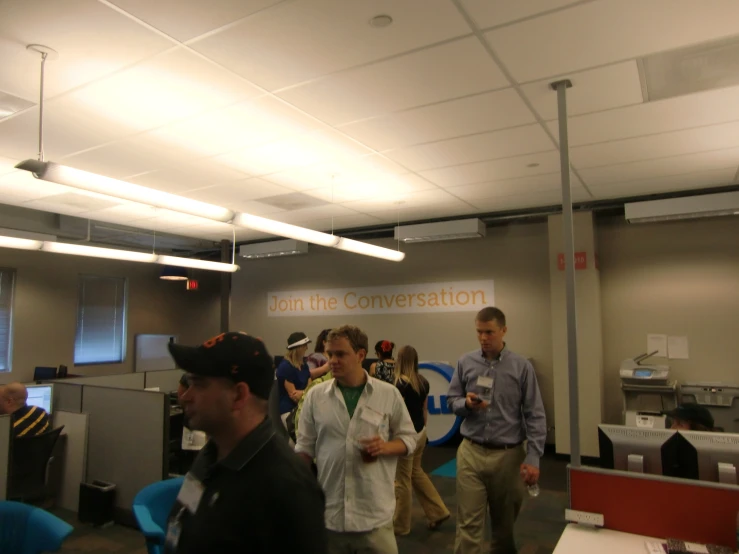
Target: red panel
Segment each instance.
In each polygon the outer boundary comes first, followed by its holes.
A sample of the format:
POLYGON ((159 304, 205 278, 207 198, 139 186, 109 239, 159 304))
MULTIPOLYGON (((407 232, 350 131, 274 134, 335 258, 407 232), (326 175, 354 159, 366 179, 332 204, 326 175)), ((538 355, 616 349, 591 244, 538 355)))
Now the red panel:
POLYGON ((677 483, 570 469, 570 500, 572 509, 603 514, 606 528, 614 530, 664 539, 673 538, 706 544, 715 544, 736 548, 736 527, 739 508, 739 487, 734 490, 729 490, 695 485, 688 482, 677 483))

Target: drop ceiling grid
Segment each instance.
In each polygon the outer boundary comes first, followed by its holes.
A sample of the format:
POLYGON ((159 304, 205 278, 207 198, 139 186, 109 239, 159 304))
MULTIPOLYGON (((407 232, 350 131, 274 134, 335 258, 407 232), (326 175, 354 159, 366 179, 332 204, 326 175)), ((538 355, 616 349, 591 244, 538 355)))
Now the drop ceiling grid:
MULTIPOLYGON (((369 119, 365 116, 354 122, 336 123, 342 120, 331 110, 325 112, 324 106, 305 108, 310 104, 311 90, 323 90, 321 86, 347 75, 377 75, 377 71, 390 67, 402 67, 403 58, 408 56, 412 59, 422 59, 430 53, 447 52, 471 52, 475 50, 469 46, 460 49, 460 44, 469 44, 471 29, 462 27, 456 17, 448 25, 438 19, 433 21, 433 32, 427 31, 421 42, 411 43, 416 38, 399 36, 395 37, 395 43, 380 53, 363 58, 356 52, 347 57, 338 56, 332 60, 322 60, 323 65, 321 70, 310 69, 314 72, 307 76, 307 80, 291 84, 289 88, 276 95, 266 94, 257 87, 255 98, 273 98, 280 103, 295 104, 299 113, 304 114, 317 125, 313 129, 330 129, 332 124, 337 126, 336 131, 361 145, 365 145, 369 154, 380 150, 391 159, 402 157, 402 149, 410 149, 424 143, 430 153, 423 154, 422 159, 433 159, 435 154, 449 148, 450 141, 467 138, 470 144, 475 144, 475 135, 484 135, 489 132, 518 127, 532 122, 533 114, 529 114, 525 104, 515 117, 505 120, 508 113, 497 119, 491 114, 485 114, 489 117, 474 117, 484 105, 484 100, 477 103, 471 102, 464 106, 464 99, 474 99, 487 98, 497 94, 500 99, 514 91, 505 87, 511 84, 501 79, 497 69, 491 61, 484 62, 480 58, 475 66, 477 73, 485 73, 487 67, 490 74, 483 77, 479 75, 474 78, 477 82, 476 86, 467 89, 455 87, 433 92, 437 96, 429 96, 427 92, 421 94, 416 90, 407 91, 407 98, 393 99, 386 98, 393 93, 379 87, 372 92, 380 109, 369 110, 360 103, 351 109, 360 114, 370 113, 369 119), (437 131, 433 125, 429 125, 437 134, 425 133, 419 123, 425 121, 425 118, 434 118, 443 124, 453 118, 454 124, 449 124, 449 130, 437 131), (463 124, 458 124, 455 114, 462 114, 463 124), (322 73, 327 71, 328 75, 320 75, 315 72, 322 73), (479 123, 477 119, 482 119, 485 123, 479 123), (401 138, 393 141, 398 134, 401 138), (413 128, 419 126, 419 131, 413 128), (492 92, 497 88, 499 92, 492 92), (296 103, 295 98, 300 99, 296 103), (391 154, 395 150, 396 155, 391 154), (327 119, 329 124, 324 123, 327 119)), ((583 65, 579 67, 575 64, 568 68, 576 85, 581 84, 581 89, 573 88, 569 96, 571 104, 570 113, 576 116, 572 118, 573 138, 579 135, 577 118, 600 117, 607 121, 608 116, 617 119, 619 110, 632 114, 640 110, 641 118, 649 119, 648 115, 653 105, 641 105, 636 95, 637 91, 638 77, 635 77, 634 62, 626 58, 610 59, 599 65, 583 65), (599 85, 602 94, 597 94, 599 85), (623 86, 606 86, 614 84, 623 86), (592 100, 597 97, 598 103, 592 100), (577 74, 576 70, 584 70, 577 74), (586 95, 586 90, 592 92, 586 95)), ((438 169, 436 160, 432 163, 435 167, 429 168, 427 163, 401 163, 408 176, 413 175, 426 180, 432 185, 432 190, 443 190, 454 195, 454 185, 465 185, 489 181, 503 182, 508 179, 526 176, 550 168, 550 153, 545 153, 539 161, 528 155, 520 155, 521 151, 514 151, 501 156, 492 151, 489 160, 476 160, 484 155, 484 145, 477 147, 481 153, 474 155, 471 162, 469 150, 460 147, 456 153, 452 151, 445 154, 448 158, 444 163, 449 163, 449 167, 438 169), (471 168, 476 164, 478 168, 485 166, 488 170, 475 172, 471 168), (526 168, 526 164, 539 163, 539 169, 526 168), (509 163, 501 165, 495 162, 508 161, 509 163), (510 164, 524 164, 519 168, 510 164), (502 159, 491 163, 497 156, 502 159)), ((494 22, 478 22, 486 33, 486 39, 513 74, 517 76, 523 70, 507 59, 508 50, 497 48, 496 41, 501 35, 507 40, 515 34, 510 29, 524 29, 530 26, 545 25, 564 20, 565 15, 579 22, 586 20, 588 15, 593 13, 593 5, 602 5, 607 10, 614 11, 614 2, 610 0, 600 0, 592 2, 572 2, 560 1, 553 3, 538 1, 531 3, 527 13, 515 11, 502 15, 504 21, 494 22), (495 27, 488 31, 491 26, 495 27), (544 15, 539 16, 543 11, 544 15)), ((205 48, 197 49, 198 42, 204 43, 223 32, 225 38, 230 30, 242 27, 246 28, 258 21, 264 21, 272 17, 276 25, 295 25, 295 18, 287 22, 283 20, 277 21, 275 14, 291 10, 293 6, 298 6, 292 15, 304 13, 301 2, 284 2, 273 5, 265 0, 260 2, 258 0, 243 8, 247 11, 254 9, 252 14, 234 13, 225 19, 216 17, 214 25, 223 24, 222 32, 214 28, 206 30, 202 25, 195 31, 186 30, 197 18, 182 22, 180 31, 167 30, 173 37, 168 46, 153 39, 153 43, 162 45, 161 52, 153 52, 154 60, 162 57, 162 52, 171 51, 171 45, 180 40, 187 41, 187 45, 183 47, 186 52, 197 52, 201 57, 205 48), (189 33, 206 31, 207 36, 200 41, 189 33), (232 21, 225 21, 232 16, 236 18, 232 21)), ((92 164, 98 163, 100 173, 107 165, 101 160, 94 160, 95 156, 93 148, 99 147, 103 144, 110 145, 108 156, 115 158, 116 144, 120 143, 124 151, 136 143, 135 135, 131 133, 126 134, 126 124, 99 125, 96 129, 94 118, 90 113, 78 110, 75 114, 75 121, 85 120, 85 128, 76 132, 79 136, 75 139, 75 132, 71 117, 65 120, 63 115, 59 115, 60 121, 59 128, 72 131, 72 136, 58 139, 58 143, 65 142, 71 152, 59 151, 61 159, 67 157, 71 166, 75 159, 74 153, 82 151, 75 157, 79 161, 86 159, 92 164), (88 134, 84 132, 89 125, 93 132, 88 134)), ((521 88, 525 97, 533 107, 537 116, 544 120, 552 120, 552 108, 556 95, 550 91, 541 91, 546 84, 545 76, 557 74, 557 64, 551 63, 542 74, 537 75, 533 73, 515 84, 521 88)), ((693 42, 715 38, 711 33, 723 36, 727 33, 725 24, 721 24, 718 28, 710 29, 708 24, 716 21, 721 10, 733 10, 734 4, 716 2, 720 6, 707 11, 711 12, 697 23, 699 29, 692 31, 690 37, 679 39, 685 42, 693 42)), ((232 179, 217 179, 195 183, 197 187, 187 190, 202 190, 223 188, 223 195, 230 195, 228 191, 233 190, 235 194, 239 194, 238 182, 247 182, 251 173, 238 170, 232 179)), ((167 122, 153 130, 149 129, 144 132, 147 139, 158 132, 163 135, 178 136, 175 125, 183 125, 187 122, 224 108, 219 107, 187 117, 178 118, 176 122, 167 122)), ((21 119, 23 114, 0 123, 0 138, 8 128, 4 126, 17 119, 23 124, 13 129, 14 133, 22 133, 22 130, 31 129, 24 142, 29 145, 36 131, 33 114, 21 119)), ((155 20, 146 18, 140 10, 144 4, 138 0, 122 0, 113 2, 121 9, 130 8, 133 22, 139 17, 149 25, 160 28, 155 20), (132 8, 133 5, 138 5, 137 9, 132 8)), ((149 164, 149 170, 147 171, 146 161, 139 163, 134 158, 130 174, 143 174, 141 180, 156 183, 156 170, 162 170, 149 164)), ((0 139, 0 155, 13 159, 20 159, 31 156, 35 149, 30 151, 17 149, 13 150, 0 139)), ((240 81, 248 85, 249 81, 231 67, 225 67, 217 58, 211 65, 224 75, 239 75, 240 81)), ((533 35, 523 36, 528 39, 527 48, 531 49, 552 48, 551 44, 545 45, 546 41, 533 35)), ((659 45, 662 49, 675 46, 675 39, 666 39, 657 37, 645 42, 659 45)), ((414 23, 407 18, 418 13, 409 7, 398 20, 398 24, 409 25, 412 29, 414 23)), ((101 74, 101 79, 113 79, 131 67, 127 66, 121 71, 120 67, 111 72, 101 74)), ((208 159, 216 159, 215 151, 209 151, 210 157, 205 156, 200 159, 199 167, 207 173, 208 159)), ((341 44, 351 45, 347 38, 352 36, 344 30, 336 30, 333 40, 344 33, 341 44)), ((680 6, 674 11, 679 12, 675 17, 680 20, 688 9, 684 0, 680 0, 680 6)), ((479 13, 475 14, 471 6, 476 3, 476 0, 462 0, 462 4, 472 13, 473 17, 480 17, 479 13)), ((123 167, 115 167, 111 160, 109 170, 117 175, 126 173, 127 169, 123 167)), ((84 98, 84 87, 75 89, 68 95, 71 99, 80 96, 84 98)), ((247 197, 242 194, 238 201, 240 205, 259 198, 252 198, 251 189, 247 197)), ((700 105, 703 112, 708 112, 706 106, 716 106, 706 97, 706 101, 695 103, 700 105)), ((438 6, 442 6, 441 14, 448 13, 448 7, 454 4, 450 2, 440 2, 438 6)), ((599 137, 585 136, 581 145, 586 146, 599 137)), ((213 11, 224 7, 230 2, 217 1, 213 11)), ((321 39, 320 35, 303 39, 302 45, 310 44, 310 40, 321 39)), ((606 157, 607 162, 620 159, 617 152, 606 157)), ((75 4, 84 6, 88 11, 90 2, 75 0, 75 4)), ((461 208, 470 207, 461 197, 452 196, 461 203, 461 208)), ((709 115, 705 117, 714 124, 725 123, 709 115)), ((589 166, 595 163, 582 154, 583 163, 589 166)), ((189 5, 201 9, 202 4, 190 0, 189 5)), ((170 154, 176 155, 181 145, 171 148, 170 154)), ((351 23, 357 25, 366 25, 366 18, 362 18, 361 22, 357 21, 351 23)), ((329 5, 338 0, 321 0, 321 4, 329 5)), ((547 125, 549 132, 556 132, 550 121, 547 125)), ((502 0, 491 0, 491 5, 501 5, 502 0)), ((454 63, 458 59, 452 54, 448 62, 454 63)), ((337 23, 332 14, 326 21, 337 23)), ((166 141, 163 141, 162 154, 167 150, 166 141)), ((637 6, 632 2, 627 5, 640 9, 648 9, 637 6)), ((152 5, 151 10, 155 11, 164 8, 152 5)), ((69 110, 62 109, 59 114, 70 114, 69 110)), ((283 185, 274 184, 288 190, 294 190, 283 185)), ((353 12, 349 11, 344 17, 351 17, 353 12)), ((262 178, 269 182, 269 173, 262 178)), ((669 151, 661 151, 659 155, 669 154, 669 151)), ((655 103, 656 111, 663 110, 655 103)), ((361 33, 369 32, 362 26, 361 33)), ((392 9, 388 6, 387 11, 392 14, 392 9)), ((584 129, 593 127, 583 124, 584 129)), ((152 56, 143 56, 146 61, 152 56)), ((67 95, 64 95, 58 100, 62 101, 67 95)), ((660 120, 660 115, 652 119, 660 120)), ((133 152, 130 157, 137 158, 133 152)), ((630 0, 624 0, 624 6, 630 0)), ((287 68, 292 72, 296 68, 287 68)), ((672 119, 663 116, 663 120, 672 119)), ((466 144, 463 139, 459 144, 466 144)), ((168 160, 167 167, 172 166, 168 160)), ((394 75, 392 70, 387 74, 394 75)), ((387 0, 385 4, 392 6, 387 0)), ((477 0, 477 8, 481 3, 477 0)), ((691 95, 688 99, 699 95, 691 95)), ((101 3, 107 6, 107 1, 101 3)), ((95 90, 92 85, 89 90, 95 90)), ((52 125, 47 121, 47 127, 52 125)), ((120 165, 126 165, 124 160, 120 165)), ((145 65, 147 61, 140 62, 145 65)), ((515 104, 515 99, 510 105, 515 104)), ((53 137, 53 132, 48 131, 53 137)), ((599 50, 595 47, 591 50, 599 50)), ((435 80, 429 82, 435 84, 435 80)), ((710 140, 709 136, 704 140, 710 140)), ((631 162, 627 156, 627 162, 631 162)), ((699 150, 701 145, 696 146, 699 150)))

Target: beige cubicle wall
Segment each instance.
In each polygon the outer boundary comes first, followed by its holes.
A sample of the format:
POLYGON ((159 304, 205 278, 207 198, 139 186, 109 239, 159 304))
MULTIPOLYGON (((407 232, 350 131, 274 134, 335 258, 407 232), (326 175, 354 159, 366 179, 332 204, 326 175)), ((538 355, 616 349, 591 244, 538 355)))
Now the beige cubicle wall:
MULTIPOLYGON (((125 373, 101 376, 90 376, 65 379, 63 383, 68 383, 109 387, 135 389, 143 389, 145 382, 145 373, 125 373)), ((55 383, 58 381, 52 381, 55 383)))
POLYGON ((82 397, 82 412, 89 415, 89 427, 87 457, 87 482, 100 481, 116 484, 116 521, 128 525, 134 524, 131 508, 135 496, 143 487, 166 478, 168 470, 169 402, 167 394, 141 390, 85 385, 82 397))
POLYGON ((61 465, 61 482, 56 501, 57 506, 76 512, 78 508, 80 483, 86 482, 87 464, 87 455, 89 420, 89 415, 85 413, 76 413, 55 409, 53 413, 52 418, 54 428, 65 426, 62 432, 65 442, 63 451, 64 455, 61 465))
POLYGON ((53 411, 61 410, 67 412, 80 413, 82 406, 82 397, 83 385, 79 383, 60 382, 56 380, 54 381, 46 381, 45 384, 53 384, 53 411))
POLYGON ((0 418, 0 500, 5 500, 7 497, 8 477, 10 466, 11 429, 11 419, 9 415, 2 415, 0 418))
POLYGON ((162 370, 145 372, 145 388, 159 388, 160 392, 168 393, 166 392, 176 391, 183 371, 178 369, 173 370, 162 370))

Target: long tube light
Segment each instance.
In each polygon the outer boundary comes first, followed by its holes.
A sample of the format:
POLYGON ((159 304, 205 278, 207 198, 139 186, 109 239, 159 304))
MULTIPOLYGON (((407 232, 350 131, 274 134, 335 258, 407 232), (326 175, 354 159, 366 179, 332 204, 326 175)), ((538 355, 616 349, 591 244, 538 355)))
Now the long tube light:
POLYGON ((49 241, 40 241, 4 236, 0 236, 0 247, 28 250, 39 250, 47 252, 118 260, 148 263, 156 263, 167 265, 223 272, 235 272, 239 270, 239 266, 235 264, 222 263, 196 259, 162 255, 109 248, 104 248, 80 244, 64 243, 49 241))
POLYGON ((232 223, 238 226, 286 237, 297 240, 304 241, 328 247, 336 246, 340 239, 340 237, 317 231, 249 214, 245 213, 238 213, 234 218, 232 223))
POLYGON ((216 271, 225 272, 235 272, 239 269, 239 265, 189 258, 185 258, 161 255, 156 258, 156 263, 167 265, 216 271))
POLYGON ((222 222, 227 222, 234 218, 234 213, 226 208, 146 187, 106 177, 55 163, 28 159, 19 163, 15 167, 32 173, 36 178, 97 193, 179 212, 195 216, 222 222))
POLYGON ((334 248, 346 251, 370 256, 392 261, 401 262, 404 258, 406 253, 398 251, 346 238, 341 238, 334 248))

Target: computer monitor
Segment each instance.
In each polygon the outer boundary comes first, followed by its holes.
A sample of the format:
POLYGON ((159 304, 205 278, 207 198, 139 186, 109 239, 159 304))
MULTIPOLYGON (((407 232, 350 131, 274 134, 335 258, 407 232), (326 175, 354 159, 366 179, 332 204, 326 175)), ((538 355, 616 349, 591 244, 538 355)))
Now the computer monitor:
POLYGON ((739 484, 738 476, 739 470, 739 434, 679 430, 678 434, 680 451, 680 461, 681 477, 736 485, 739 484))
POLYGON ((603 468, 642 473, 671 476, 679 476, 678 457, 678 449, 679 441, 676 430, 636 428, 618 425, 605 425, 599 425, 598 432, 601 464, 603 468))
POLYGON ((54 379, 57 377, 57 367, 47 367, 39 366, 34 368, 34 373, 33 380, 36 381, 54 379))
POLYGON ((27 386, 28 398, 26 404, 41 407, 49 413, 52 413, 53 389, 53 385, 37 385, 27 386))

